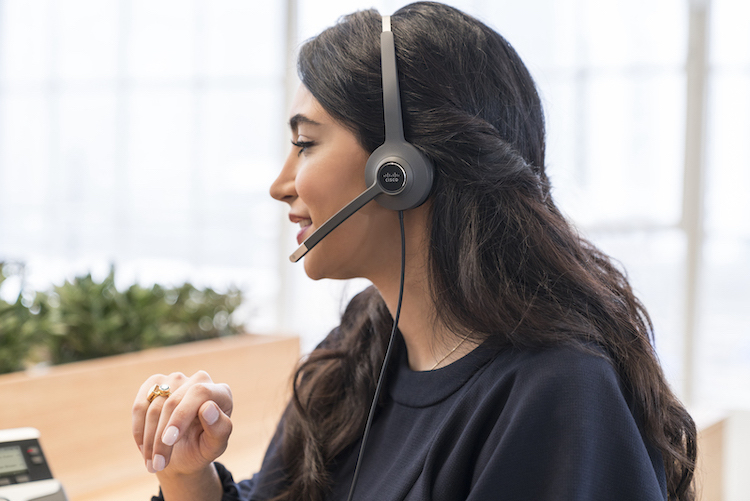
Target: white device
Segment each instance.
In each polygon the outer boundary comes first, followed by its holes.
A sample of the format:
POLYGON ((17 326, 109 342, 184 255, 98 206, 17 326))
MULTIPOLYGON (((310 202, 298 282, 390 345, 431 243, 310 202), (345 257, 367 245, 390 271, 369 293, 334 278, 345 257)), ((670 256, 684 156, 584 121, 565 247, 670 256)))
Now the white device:
POLYGON ((67 501, 62 485, 52 475, 39 443, 40 432, 33 428, 17 428, 13 429, 0 430, 0 501, 67 501))

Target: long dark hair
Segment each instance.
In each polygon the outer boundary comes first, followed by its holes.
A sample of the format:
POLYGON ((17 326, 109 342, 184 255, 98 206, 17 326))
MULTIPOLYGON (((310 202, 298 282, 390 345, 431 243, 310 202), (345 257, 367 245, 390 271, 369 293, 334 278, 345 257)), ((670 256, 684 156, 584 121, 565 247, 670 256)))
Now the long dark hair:
MULTIPOLYGON (((668 386, 653 349, 650 318, 620 270, 607 257, 575 232, 554 204, 544 166, 545 134, 542 106, 531 76, 509 43, 489 27, 449 6, 421 1, 402 8, 391 17, 398 63, 406 139, 426 154, 436 166, 435 183, 429 200, 431 217, 429 254, 431 291, 439 318, 456 333, 501 347, 538 347, 564 343, 598 347, 609 357, 627 391, 633 395, 646 438, 660 450, 664 460, 670 499, 693 500, 692 481, 696 452, 696 433, 693 421, 668 386)), ((353 299, 343 315, 341 324, 298 368, 292 401, 284 414, 282 452, 286 482, 278 499, 322 500, 329 486, 329 469, 335 457, 360 437, 392 320, 378 291, 371 287, 353 299)), ((301 81, 331 116, 353 132, 367 151, 372 151, 384 141, 379 42, 381 16, 370 9, 347 16, 301 47, 298 64, 301 81)))

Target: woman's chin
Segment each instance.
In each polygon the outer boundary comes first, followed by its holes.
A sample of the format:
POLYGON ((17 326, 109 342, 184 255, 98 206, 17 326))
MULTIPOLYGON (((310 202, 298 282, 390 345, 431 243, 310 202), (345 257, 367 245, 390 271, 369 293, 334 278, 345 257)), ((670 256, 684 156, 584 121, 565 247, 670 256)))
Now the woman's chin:
POLYGON ((327 266, 317 258, 319 256, 313 252, 318 249, 313 249, 304 257, 304 270, 308 277, 313 280, 318 280, 326 278, 336 278, 331 276, 330 263, 327 266))
POLYGON ((316 253, 315 250, 324 251, 324 249, 313 249, 304 257, 304 266, 305 272, 309 278, 313 280, 328 279, 345 279, 356 278, 356 276, 347 272, 342 264, 342 260, 333 255, 322 252, 316 253))
POLYGON ((316 281, 325 278, 329 278, 324 275, 316 272, 317 271, 311 270, 306 264, 305 266, 305 271, 308 277, 311 279, 316 281))

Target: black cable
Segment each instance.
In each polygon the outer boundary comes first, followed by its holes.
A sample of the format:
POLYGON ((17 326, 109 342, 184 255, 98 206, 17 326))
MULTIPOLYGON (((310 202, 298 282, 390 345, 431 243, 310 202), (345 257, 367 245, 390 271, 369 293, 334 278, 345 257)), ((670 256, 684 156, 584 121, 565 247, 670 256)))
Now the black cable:
POLYGON ((404 225, 403 212, 398 210, 401 236, 401 268, 399 294, 395 318, 389 341, 381 368, 374 395, 363 434, 360 450, 358 455, 347 501, 352 500, 359 473, 361 463, 365 450, 366 443, 377 406, 386 371, 391 355, 397 329, 401 308, 404 288, 405 268, 405 234, 404 225))

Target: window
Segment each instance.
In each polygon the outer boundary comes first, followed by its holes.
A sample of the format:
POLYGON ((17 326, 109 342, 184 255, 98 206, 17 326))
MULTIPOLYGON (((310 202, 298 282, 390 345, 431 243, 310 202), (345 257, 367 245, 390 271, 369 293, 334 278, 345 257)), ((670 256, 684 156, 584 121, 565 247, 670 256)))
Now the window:
POLYGON ((112 262, 122 283, 144 282, 179 283, 186 280, 221 288, 233 284, 243 287, 254 310, 244 314, 260 328, 270 328, 276 321, 275 280, 277 273, 278 210, 266 191, 276 172, 283 145, 284 95, 278 92, 284 77, 284 5, 273 1, 262 5, 241 1, 120 1, 78 0, 30 2, 5 0, 0 7, 0 259, 26 262, 27 285, 42 288, 78 273, 106 274, 112 262))

